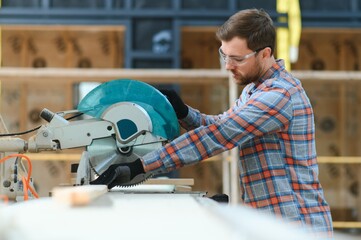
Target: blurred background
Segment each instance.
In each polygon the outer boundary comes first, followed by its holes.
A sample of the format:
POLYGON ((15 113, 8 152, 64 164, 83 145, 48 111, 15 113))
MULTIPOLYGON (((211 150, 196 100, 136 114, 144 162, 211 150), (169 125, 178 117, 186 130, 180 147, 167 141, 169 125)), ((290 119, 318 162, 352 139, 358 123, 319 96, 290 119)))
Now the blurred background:
MULTIPOLYGON (((319 157, 321 183, 331 207, 335 228, 341 232, 359 236, 361 231, 361 137, 361 40, 361 0, 274 0, 270 1, 256 0, 95 0, 2 0, 0 11, 0 46, 1 114, 9 132, 19 132, 34 128, 43 123, 38 114, 45 107, 55 112, 65 110, 75 109, 81 98, 99 83, 118 78, 134 78, 157 86, 172 88, 179 92, 186 103, 208 114, 219 114, 229 107, 229 93, 228 74, 222 70, 218 54, 219 43, 215 37, 215 31, 228 17, 239 10, 247 8, 262 8, 270 14, 277 28, 277 38, 276 57, 285 59, 288 67, 302 82, 314 107, 316 126, 317 150, 319 157)), ((41 153, 34 163, 33 179, 41 196, 47 196, 51 188, 57 185, 72 183, 70 165, 76 161, 79 150, 61 152, 54 158, 54 153, 41 153), (60 157, 64 152, 74 157, 60 157)), ((221 156, 197 165, 188 167, 176 172, 174 176, 195 179, 194 190, 205 190, 211 194, 227 192, 222 183, 222 161, 221 156)))

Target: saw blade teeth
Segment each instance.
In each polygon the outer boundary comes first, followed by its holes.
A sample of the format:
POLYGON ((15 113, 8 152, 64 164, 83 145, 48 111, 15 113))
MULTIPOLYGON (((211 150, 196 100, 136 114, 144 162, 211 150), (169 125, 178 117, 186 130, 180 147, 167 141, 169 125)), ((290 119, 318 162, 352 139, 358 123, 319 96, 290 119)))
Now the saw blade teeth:
POLYGON ((132 179, 129 183, 121 185, 116 185, 122 188, 128 188, 136 186, 143 183, 148 180, 148 179, 152 177, 153 174, 149 173, 144 173, 146 174, 142 174, 138 175, 132 179))

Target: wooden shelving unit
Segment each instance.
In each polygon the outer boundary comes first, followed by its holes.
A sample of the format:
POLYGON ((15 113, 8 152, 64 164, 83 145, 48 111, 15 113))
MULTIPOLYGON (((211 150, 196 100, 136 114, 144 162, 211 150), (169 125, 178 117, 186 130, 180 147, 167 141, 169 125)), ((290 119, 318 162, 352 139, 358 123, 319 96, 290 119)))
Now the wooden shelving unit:
MULTIPOLYGON (((45 106, 54 112, 76 108, 77 84, 85 82, 102 82, 123 78, 139 80, 156 85, 163 84, 177 86, 184 100, 190 105, 210 114, 216 114, 228 107, 230 94, 240 90, 230 84, 228 73, 220 70, 216 48, 217 44, 214 38, 215 27, 197 27, 185 26, 181 28, 182 35, 180 56, 182 69, 126 69, 121 67, 124 65, 123 44, 125 36, 125 27, 89 27, 33 27, 31 31, 21 31, 21 26, 8 26, 3 28, 3 66, 0 70, 0 78, 2 89, 1 114, 11 133, 30 129, 41 124, 38 114, 45 106), (104 39, 116 36, 117 40, 112 46, 108 45, 111 55, 102 55, 104 39), (86 56, 92 60, 91 68, 75 68, 80 59, 86 56), (33 68, 34 62, 39 57, 46 59, 46 68, 33 68), (76 48, 76 42, 85 44, 81 53, 76 48), (59 46, 66 46, 63 55, 56 50, 59 46), (12 36, 17 36, 23 41, 17 42, 12 36), (92 48, 96 49, 97 55, 89 52, 92 48), (31 32, 43 33, 35 36, 31 32), (14 49, 19 49, 18 53, 14 55, 14 49), (92 29, 99 34, 92 35, 92 29), (74 44, 73 37, 79 38, 74 44), (71 31, 84 31, 77 34, 71 31), (86 42, 84 38, 93 39, 86 42)), ((317 150, 319 156, 321 182, 331 205, 335 210, 335 228, 359 228, 361 219, 360 197, 361 193, 360 165, 361 147, 361 84, 361 31, 353 29, 304 29, 301 39, 299 61, 292 65, 294 75, 301 80, 313 105, 315 114, 317 150), (352 214, 357 214, 356 219, 350 219, 352 214)), ((204 165, 185 169, 180 172, 182 176, 196 179, 194 189, 207 189, 210 193, 222 191, 221 180, 212 182, 207 179, 215 175, 221 179, 223 174, 221 161, 208 161, 204 165)), ((31 155, 35 159, 39 158, 39 171, 51 172, 53 178, 63 182, 69 178, 67 163, 78 160, 78 153, 67 153, 60 154, 48 154, 31 155)))

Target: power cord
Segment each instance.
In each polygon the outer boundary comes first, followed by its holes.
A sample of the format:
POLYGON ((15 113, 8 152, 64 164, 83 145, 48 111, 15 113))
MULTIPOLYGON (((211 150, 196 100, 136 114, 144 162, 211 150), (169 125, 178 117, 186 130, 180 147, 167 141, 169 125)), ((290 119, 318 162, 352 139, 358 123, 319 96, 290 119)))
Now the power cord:
MULTIPOLYGON (((0 134, 0 137, 17 136, 20 135, 25 135, 25 134, 33 132, 37 130, 41 127, 41 126, 42 125, 38 126, 32 129, 22 132, 14 133, 0 134)), ((80 113, 78 114, 77 114, 68 118, 66 118, 66 120, 70 120, 78 117, 84 114, 85 113, 80 113)))

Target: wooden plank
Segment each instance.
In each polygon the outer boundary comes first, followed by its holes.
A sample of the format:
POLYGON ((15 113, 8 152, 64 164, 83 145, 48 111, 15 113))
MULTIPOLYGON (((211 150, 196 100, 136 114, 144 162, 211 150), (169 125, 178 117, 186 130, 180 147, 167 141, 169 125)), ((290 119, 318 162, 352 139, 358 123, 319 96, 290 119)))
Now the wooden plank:
POLYGON ((189 70, 169 69, 165 70, 155 69, 93 69, 82 69, 60 68, 44 68, 40 69, 18 68, 13 68, 5 67, 0 69, 0 80, 5 84, 7 82, 30 83, 34 84, 37 83, 44 84, 44 82, 51 82, 52 85, 69 83, 92 82, 104 82, 115 79, 125 78, 139 80, 150 83, 155 83, 159 84, 164 83, 189 84, 203 84, 207 85, 212 84, 227 86, 228 79, 228 75, 219 70, 189 70))
POLYGON ((173 185, 182 186, 180 185, 189 186, 193 186, 194 184, 194 179, 190 178, 151 178, 149 179, 142 184, 151 185, 173 185))
POLYGON ((357 164, 361 164, 361 157, 357 156, 353 157, 347 156, 319 156, 318 159, 318 163, 321 164, 357 164))
POLYGON ((64 187, 55 187, 52 191, 52 195, 54 200, 58 203, 64 204, 70 206, 82 206, 87 205, 93 201, 95 199, 108 192, 107 186, 105 185, 82 185, 84 186, 64 187))
POLYGON ((353 228, 361 228, 361 222, 349 221, 333 221, 333 227, 336 228, 350 229, 353 228))

